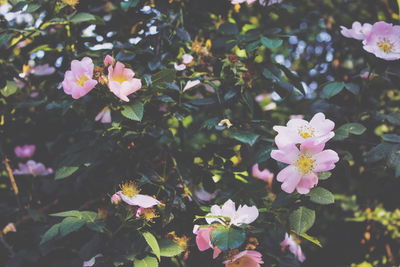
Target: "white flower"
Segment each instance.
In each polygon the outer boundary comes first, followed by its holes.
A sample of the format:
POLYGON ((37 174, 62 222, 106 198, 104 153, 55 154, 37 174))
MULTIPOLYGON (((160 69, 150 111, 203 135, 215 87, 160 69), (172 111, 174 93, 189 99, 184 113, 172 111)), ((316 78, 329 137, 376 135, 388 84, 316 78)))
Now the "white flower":
POLYGON ((209 225, 214 222, 218 222, 223 224, 234 225, 239 226, 243 224, 249 224, 256 220, 259 215, 258 210, 256 206, 251 206, 243 205, 245 206, 240 205, 237 210, 233 201, 229 199, 222 206, 214 205, 211 208, 211 213, 206 215, 206 220, 209 225), (214 218, 210 217, 217 217, 217 216, 230 218, 228 223, 224 219, 214 218))

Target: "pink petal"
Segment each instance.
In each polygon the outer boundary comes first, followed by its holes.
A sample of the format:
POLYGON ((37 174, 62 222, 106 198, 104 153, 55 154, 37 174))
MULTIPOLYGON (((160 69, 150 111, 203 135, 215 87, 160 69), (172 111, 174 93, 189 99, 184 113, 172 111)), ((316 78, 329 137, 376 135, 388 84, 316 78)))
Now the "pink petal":
POLYGON ((293 144, 281 148, 278 150, 272 150, 271 153, 271 157, 276 160, 287 164, 291 164, 295 162, 296 161, 298 157, 300 152, 297 147, 293 144))
POLYGON ((320 112, 314 115, 310 122, 310 124, 313 128, 317 129, 320 134, 326 134, 333 130, 335 125, 336 124, 332 121, 328 119, 326 119, 324 114, 320 112))
POLYGON ((290 165, 280 171, 277 176, 277 180, 284 183, 281 186, 282 190, 288 193, 292 193, 297 186, 300 181, 302 174, 298 171, 296 167, 292 165, 290 165))
POLYGON ((335 151, 331 150, 325 150, 315 155, 314 156, 315 162, 315 166, 314 171, 317 172, 321 172, 330 170, 334 168, 335 167, 335 163, 339 161, 339 159, 338 155, 335 151))
POLYGON ((314 173, 312 173, 302 177, 296 188, 297 192, 301 194, 308 194, 313 187, 318 183, 318 176, 314 173))

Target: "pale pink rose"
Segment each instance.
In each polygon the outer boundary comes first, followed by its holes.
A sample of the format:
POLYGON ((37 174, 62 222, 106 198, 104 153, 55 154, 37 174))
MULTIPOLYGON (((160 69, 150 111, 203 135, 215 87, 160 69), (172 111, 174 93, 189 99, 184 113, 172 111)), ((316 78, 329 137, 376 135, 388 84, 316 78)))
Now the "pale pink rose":
POLYGON ((107 56, 105 57, 103 63, 105 67, 109 66, 110 65, 114 65, 115 61, 113 57, 109 55, 105 55, 107 56))
POLYGON ((221 219, 217 218, 210 218, 215 216, 228 217, 229 219, 229 225, 234 225, 239 226, 243 224, 249 224, 256 220, 259 215, 259 212, 256 206, 251 206, 243 205, 245 206, 240 205, 237 210, 233 201, 229 199, 222 206, 214 205, 211 208, 211 212, 206 215, 206 220, 208 224, 215 222, 219 222, 219 223, 227 225, 227 223, 222 217, 221 219))
POLYGON ((335 124, 332 120, 326 119, 324 113, 318 113, 313 116, 310 122, 308 122, 302 119, 290 119, 286 126, 274 126, 273 129, 279 133, 275 138, 275 143, 277 144, 278 148, 293 144, 298 144, 303 142, 307 140, 312 142, 316 144, 324 143, 331 139, 334 135, 333 129, 335 124))
POLYGON ((186 65, 190 64, 193 60, 194 59, 192 55, 188 54, 184 54, 182 57, 182 63, 186 65))
POLYGON ((45 176, 53 173, 53 170, 50 168, 46 168, 43 163, 38 163, 32 160, 28 160, 26 164, 22 163, 18 163, 19 169, 13 170, 14 175, 28 175, 41 176, 45 176))
POLYGON ((292 116, 291 114, 289 118, 292 119, 303 119, 304 117, 304 115, 298 114, 293 114, 292 116))
POLYGON ((371 31, 372 27, 372 25, 368 23, 361 24, 360 22, 357 21, 353 22, 351 30, 343 26, 341 26, 341 34, 346 37, 349 38, 353 38, 359 40, 363 40, 368 36, 371 31))
POLYGON ((206 202, 210 201, 216 197, 218 193, 218 191, 213 192, 215 193, 210 193, 205 190, 204 188, 200 188, 194 192, 194 194, 197 198, 199 200, 202 202, 206 202))
POLYGON ((125 68, 124 64, 118 61, 115 66, 116 67, 110 66, 108 68, 108 86, 111 91, 119 98, 124 101, 129 102, 128 96, 133 93, 137 91, 141 88, 142 84, 140 79, 134 78, 135 74, 131 69, 125 68))
POLYGON ((199 226, 195 224, 193 231, 194 234, 196 234, 196 244, 198 248, 200 251, 204 251, 210 248, 214 249, 213 250, 213 259, 217 258, 222 251, 217 247, 212 245, 211 240, 211 233, 214 228, 212 226, 204 228, 199 228, 199 226))
POLYGON ((299 244, 297 244, 295 240, 287 233, 285 234, 285 238, 280 244, 280 245, 284 250, 287 246, 288 247, 290 252, 301 262, 305 262, 304 261, 306 258, 302 251, 302 250, 299 244))
POLYGON ((156 205, 162 204, 161 203, 156 199, 147 195, 137 194, 131 197, 127 196, 126 196, 121 192, 123 191, 119 191, 115 194, 118 194, 124 202, 130 205, 145 208, 150 208, 156 205))
POLYGON ((14 152, 17 157, 22 158, 28 158, 33 156, 36 150, 36 146, 34 145, 24 145, 22 146, 17 146, 14 148, 14 152))
POLYGON ((74 59, 71 63, 71 70, 66 72, 64 77, 64 81, 62 83, 65 93, 71 95, 75 99, 81 98, 91 91, 97 84, 96 80, 92 79, 93 75, 94 65, 92 61, 89 57, 85 57, 80 61, 74 59))
POLYGON ((90 267, 94 265, 96 261, 96 258, 104 256, 102 254, 98 254, 96 255, 92 258, 90 260, 86 261, 83 263, 83 267, 90 267))
POLYGON ((174 66, 175 70, 180 71, 182 71, 186 69, 186 65, 184 64, 179 64, 179 65, 175 63, 174 62, 174 66))
POLYGON ((363 42, 364 46, 363 48, 367 51, 374 54, 376 57, 381 58, 385 60, 391 61, 400 59, 400 26, 394 26, 391 24, 381 21, 382 22, 377 22, 373 25, 370 33, 363 42))
POLYGON ((268 183, 271 183, 274 177, 274 174, 267 169, 265 169, 261 171, 258 164, 254 164, 252 168, 252 176, 259 179, 264 181, 268 183))
POLYGON ((227 260, 222 263, 225 264, 225 267, 258 267, 262 266, 260 264, 264 263, 262 259, 262 255, 260 252, 252 250, 245 250, 235 255, 230 259, 227 260))
POLYGON ((30 73, 36 76, 45 76, 53 74, 56 70, 56 69, 48 64, 43 64, 45 65, 38 65, 30 69, 30 73))
POLYGON ((122 199, 119 194, 116 193, 112 195, 111 199, 111 203, 114 204, 119 204, 122 200, 122 199))
POLYGON ((271 157, 276 160, 290 165, 280 171, 277 176, 277 180, 283 183, 281 187, 284 192, 291 193, 296 189, 299 194, 307 194, 318 182, 318 178, 317 173, 331 170, 335 168, 335 164, 339 159, 338 154, 332 150, 323 150, 325 145, 323 142, 317 145, 312 142, 307 141, 302 143, 299 148, 294 144, 285 146, 271 152, 271 157))
POLYGON ((112 122, 111 113, 111 109, 106 106, 99 112, 95 118, 95 121, 100 121, 102 123, 110 123, 112 122))

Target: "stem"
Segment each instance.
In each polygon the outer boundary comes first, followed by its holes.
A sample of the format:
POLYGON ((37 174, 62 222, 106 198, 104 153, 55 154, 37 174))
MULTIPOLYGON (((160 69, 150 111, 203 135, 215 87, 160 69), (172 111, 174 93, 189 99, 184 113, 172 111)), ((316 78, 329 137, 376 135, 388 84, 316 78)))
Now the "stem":
POLYGON ((15 195, 18 196, 19 192, 19 190, 14 177, 13 172, 9 163, 9 160, 6 156, 3 161, 3 163, 4 165, 8 176, 13 190, 15 195))

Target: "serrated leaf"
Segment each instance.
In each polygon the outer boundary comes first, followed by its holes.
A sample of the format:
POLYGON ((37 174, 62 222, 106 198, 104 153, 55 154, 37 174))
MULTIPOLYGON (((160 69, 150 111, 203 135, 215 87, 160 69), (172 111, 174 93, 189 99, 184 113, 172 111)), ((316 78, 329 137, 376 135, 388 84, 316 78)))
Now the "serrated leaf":
POLYGON ((261 41, 262 44, 266 47, 270 49, 274 49, 282 45, 283 43, 283 41, 282 40, 278 40, 272 39, 265 37, 261 37, 260 41, 261 41))
POLYGON ((18 91, 19 87, 17 85, 15 81, 7 81, 6 86, 0 90, 1 94, 5 97, 6 97, 10 96, 14 94, 18 91))
POLYGON ((334 197, 332 193, 326 189, 325 189, 321 187, 315 187, 317 188, 313 188, 308 195, 309 196, 311 201, 315 203, 325 205, 334 203, 334 197))
POLYGON ((79 166, 64 166, 56 170, 55 177, 56 180, 61 179, 63 179, 69 177, 79 169, 79 166))
POLYGON ((96 19, 97 18, 93 15, 89 13, 83 12, 79 12, 81 13, 77 13, 70 18, 69 20, 70 22, 75 24, 84 22, 95 21, 96 19))
POLYGON ((164 89, 165 82, 166 83, 171 83, 175 80, 176 76, 176 70, 172 69, 164 69, 152 75, 151 79, 152 81, 152 87, 156 88, 157 89, 164 89))
POLYGON ((85 225, 85 221, 82 220, 82 219, 75 217, 66 217, 60 224, 60 233, 63 237, 64 236, 70 233, 78 230, 83 226, 85 225))
POLYGON ((144 107, 143 103, 139 102, 137 102, 132 105, 124 105, 122 110, 121 113, 123 116, 131 120, 137 121, 141 121, 143 117, 144 111, 144 107))
POLYGON ((355 95, 356 95, 360 92, 360 88, 357 84, 351 83, 346 83, 345 86, 346 89, 355 95))
POLYGON ((245 240, 246 236, 246 235, 244 231, 232 228, 216 228, 218 229, 213 230, 211 234, 211 241, 214 246, 216 246, 222 250, 236 249, 237 248, 241 246, 245 240))
POLYGON ((232 129, 228 131, 228 135, 233 138, 243 143, 245 143, 251 145, 251 146, 255 144, 260 135, 245 131, 232 129))
POLYGON ((142 233, 143 236, 147 243, 150 247, 158 259, 160 259, 160 248, 158 244, 157 240, 152 233, 148 232, 144 232, 146 233, 142 233))
POLYGON ((350 134, 359 135, 363 134, 366 130, 366 126, 365 128, 362 124, 356 123, 347 123, 338 128, 335 132, 335 136, 334 136, 333 140, 343 140, 349 137, 350 134))
POLYGON ((81 212, 77 210, 69 210, 71 211, 67 211, 51 214, 50 215, 50 216, 59 217, 73 217, 82 218, 81 212))
POLYGON ((328 99, 336 95, 342 91, 345 85, 343 82, 331 82, 327 84, 322 88, 322 91, 320 95, 322 99, 328 99))
POLYGON ((153 257, 147 256, 147 257, 143 259, 139 259, 135 258, 134 263, 134 267, 158 267, 159 265, 157 259, 153 257))
POLYGON ((160 252, 160 256, 165 257, 172 257, 176 256, 180 254, 185 250, 182 248, 176 243, 170 240, 162 240, 159 242, 160 252))
POLYGON ((52 239, 58 235, 59 234, 60 224, 61 223, 58 223, 49 228, 42 237, 40 244, 42 244, 52 239))
POLYGON ((291 229, 293 229, 295 233, 299 234, 299 235, 305 232, 311 228, 315 221, 315 211, 302 206, 290 213, 289 220, 291 229))
POLYGON ((395 143, 400 143, 400 136, 396 134, 384 134, 382 137, 384 141, 395 143))

